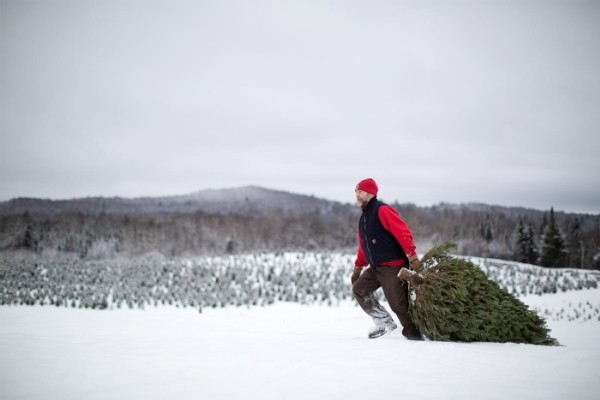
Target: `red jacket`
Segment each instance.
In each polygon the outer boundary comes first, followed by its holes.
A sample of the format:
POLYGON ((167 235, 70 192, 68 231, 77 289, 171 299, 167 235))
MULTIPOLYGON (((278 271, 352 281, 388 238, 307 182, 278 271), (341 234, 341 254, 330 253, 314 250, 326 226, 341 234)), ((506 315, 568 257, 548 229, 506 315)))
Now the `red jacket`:
MULTIPOLYGON (((416 247, 413 242, 413 236, 408 226, 401 218, 399 214, 395 209, 388 205, 382 205, 378 211, 378 215, 382 224, 386 230, 388 230, 398 242, 404 251, 407 257, 409 257, 416 254, 416 247)), ((362 268, 368 265, 362 247, 360 233, 358 233, 358 246, 357 257, 355 261, 355 267, 362 268)), ((398 259, 380 264, 383 266, 400 266, 405 263, 405 259, 398 259)))

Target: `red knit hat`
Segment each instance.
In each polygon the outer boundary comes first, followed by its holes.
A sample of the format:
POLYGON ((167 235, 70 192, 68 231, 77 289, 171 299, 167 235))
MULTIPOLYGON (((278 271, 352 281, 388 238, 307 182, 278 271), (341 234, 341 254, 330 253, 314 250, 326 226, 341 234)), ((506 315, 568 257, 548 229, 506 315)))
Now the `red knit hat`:
POLYGON ((376 196, 378 192, 378 187, 375 181, 371 178, 366 178, 358 183, 356 187, 356 190, 361 190, 372 194, 376 196))

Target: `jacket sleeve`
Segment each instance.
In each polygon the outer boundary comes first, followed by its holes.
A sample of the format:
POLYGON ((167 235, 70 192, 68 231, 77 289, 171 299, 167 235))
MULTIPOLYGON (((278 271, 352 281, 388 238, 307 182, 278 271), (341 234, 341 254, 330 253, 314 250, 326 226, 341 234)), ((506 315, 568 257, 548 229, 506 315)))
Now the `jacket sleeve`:
POLYGON ((359 231, 357 237, 358 235, 358 245, 357 256, 355 262, 355 268, 362 268, 368 265, 368 263, 364 255, 364 253, 362 247, 360 235, 360 231, 359 231))
POLYGON ((416 246, 414 245, 412 233, 406 223, 401 218, 398 212, 390 206, 385 205, 379 208, 378 215, 384 228, 390 232, 398 242, 404 251, 407 257, 409 257, 416 254, 416 246))

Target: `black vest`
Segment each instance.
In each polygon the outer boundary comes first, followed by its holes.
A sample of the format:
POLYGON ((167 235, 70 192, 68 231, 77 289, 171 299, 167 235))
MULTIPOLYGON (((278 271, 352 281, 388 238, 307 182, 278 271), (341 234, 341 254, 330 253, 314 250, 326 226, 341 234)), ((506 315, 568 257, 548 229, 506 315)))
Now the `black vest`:
POLYGON ((398 242, 388 230, 386 230, 381 222, 378 214, 379 208, 386 204, 374 198, 367 204, 359 221, 359 230, 362 247, 365 257, 370 265, 374 267, 386 262, 394 260, 403 259, 407 261, 407 257, 404 251, 398 242))

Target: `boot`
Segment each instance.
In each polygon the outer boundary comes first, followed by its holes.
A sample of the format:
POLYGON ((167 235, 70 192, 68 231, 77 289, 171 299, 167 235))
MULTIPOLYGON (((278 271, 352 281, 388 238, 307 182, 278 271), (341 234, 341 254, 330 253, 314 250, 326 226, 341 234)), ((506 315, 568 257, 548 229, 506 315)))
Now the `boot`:
POLYGON ((368 335, 368 338, 371 339, 377 338, 386 334, 396 329, 397 325, 392 321, 388 322, 380 325, 378 325, 372 329, 371 330, 368 335))

